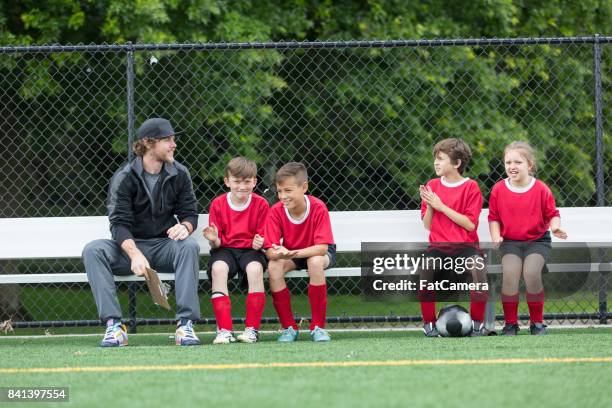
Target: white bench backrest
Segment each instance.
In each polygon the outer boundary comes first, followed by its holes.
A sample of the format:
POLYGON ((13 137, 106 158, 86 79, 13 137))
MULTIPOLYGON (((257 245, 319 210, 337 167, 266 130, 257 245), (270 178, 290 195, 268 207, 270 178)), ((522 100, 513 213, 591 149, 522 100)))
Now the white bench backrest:
MULTIPOLYGON (((85 245, 94 239, 110 238, 107 216, 93 217, 10 218, 0 219, 0 259, 71 258, 79 258, 85 245)), ((426 242, 428 235, 422 224, 419 210, 407 210, 405 211, 365 211, 331 212, 331 219, 334 236, 339 252, 353 252, 360 251, 362 242, 426 242)), ((568 233, 570 242, 589 242, 608 243, 612 242, 612 207, 578 207, 576 208, 561 208, 562 226, 568 233)), ((193 236, 200 242, 201 254, 207 254, 209 250, 208 242, 202 237, 201 230, 208 222, 208 215, 203 214, 199 216, 199 228, 193 236)), ((489 211, 485 209, 481 214, 478 231, 481 242, 490 242, 487 218, 489 211)))

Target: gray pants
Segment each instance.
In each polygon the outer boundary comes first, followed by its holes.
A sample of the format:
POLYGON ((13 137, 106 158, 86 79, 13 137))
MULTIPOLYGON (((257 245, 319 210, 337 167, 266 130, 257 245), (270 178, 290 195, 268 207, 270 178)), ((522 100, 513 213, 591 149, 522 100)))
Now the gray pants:
MULTIPOLYGON (((200 308, 198 296, 199 270, 199 245, 195 239, 190 237, 182 241, 174 241, 168 238, 140 239, 135 240, 136 245, 147 259, 152 268, 160 272, 175 272, 175 288, 177 308, 176 320, 183 318, 195 320, 200 318, 200 308)), ((101 320, 105 321, 110 318, 120 319, 122 315, 116 292, 116 287, 113 275, 131 275, 131 261, 115 240, 101 239, 88 243, 83 250, 82 258, 101 320)))

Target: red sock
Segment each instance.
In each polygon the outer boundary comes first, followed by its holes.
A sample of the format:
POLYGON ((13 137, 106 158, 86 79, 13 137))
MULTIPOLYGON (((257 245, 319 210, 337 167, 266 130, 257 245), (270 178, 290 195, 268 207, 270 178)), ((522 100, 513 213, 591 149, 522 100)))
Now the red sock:
POLYGON ((538 293, 531 293, 527 292, 526 297, 529 310, 530 318, 532 323, 543 323, 544 298, 544 290, 538 293))
POLYGON ((518 314, 519 298, 519 294, 517 293, 513 295, 506 295, 502 293, 502 302, 504 313, 505 320, 506 324, 518 324, 518 314))
POLYGON ((245 327, 252 327, 257 330, 259 330, 260 325, 263 312, 265 306, 266 298, 264 292, 255 292, 253 293, 248 293, 246 301, 246 312, 245 327))
POLYGON ((421 290, 418 295, 420 302, 421 311, 424 323, 432 323, 437 320, 436 316, 436 312, 435 291, 427 290, 421 290))
POLYGON ((483 322, 484 320, 486 304, 488 299, 488 292, 482 291, 470 291, 470 313, 472 320, 483 322))
POLYGON ((327 288, 326 284, 320 285, 316 285, 308 284, 308 295, 311 308, 311 317, 310 330, 313 330, 317 326, 324 329, 326 322, 327 294, 327 288))
POLYGON ((217 297, 211 299, 216 320, 218 329, 225 329, 231 331, 233 330, 231 312, 231 304, 230 297, 226 295, 217 297))
POLYGON ((277 292, 271 292, 273 300, 273 304, 279 317, 280 323, 283 329, 284 328, 292 327, 297 330, 298 327, 295 321, 291 307, 290 293, 287 287, 277 292))

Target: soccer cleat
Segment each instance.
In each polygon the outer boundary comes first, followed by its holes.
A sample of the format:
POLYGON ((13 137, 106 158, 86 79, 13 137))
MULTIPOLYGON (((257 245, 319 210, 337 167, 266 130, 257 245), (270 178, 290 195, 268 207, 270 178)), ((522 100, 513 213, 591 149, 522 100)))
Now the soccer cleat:
POLYGON ((294 329, 294 328, 290 326, 282 331, 280 336, 277 339, 278 342, 292 342, 296 341, 298 336, 299 332, 294 329))
POLYGON ((107 326, 106 330, 105 335, 100 345, 102 347, 117 347, 126 346, 128 343, 128 339, 126 326, 122 324, 120 320, 109 319, 107 322, 107 326))
POLYGON ((226 329, 219 329, 221 330, 217 330, 217 334, 214 340, 213 339, 213 344, 228 344, 236 342, 236 340, 234 337, 232 332, 226 329))
POLYGON ((546 327, 548 327, 542 323, 532 323, 530 326, 530 333, 533 335, 546 335, 547 333, 546 327))
POLYGON ((473 321, 472 324, 472 331, 470 335, 472 337, 474 337, 496 335, 496 332, 490 330, 486 328, 483 322, 479 321, 473 321))
POLYGON ((187 320, 182 326, 180 323, 176 330, 175 339, 176 345, 186 346, 201 345, 200 341, 196 335, 193 328, 193 324, 191 320, 187 320))
POLYGON ((503 329, 501 334, 504 336, 513 336, 517 335, 520 329, 518 324, 516 323, 511 324, 507 323, 506 323, 503 329))
POLYGON ((426 337, 440 337, 439 333, 435 325, 435 322, 429 322, 424 324, 423 329, 424 332, 426 337))
POLYGON ((259 338, 259 334, 258 330, 257 330, 252 327, 246 327, 243 333, 237 336, 237 340, 244 343, 254 343, 258 342, 259 338))
POLYGON ((310 333, 311 339, 315 342, 326 342, 331 341, 331 337, 325 329, 318 327, 320 326, 315 326, 313 330, 312 329, 310 333))

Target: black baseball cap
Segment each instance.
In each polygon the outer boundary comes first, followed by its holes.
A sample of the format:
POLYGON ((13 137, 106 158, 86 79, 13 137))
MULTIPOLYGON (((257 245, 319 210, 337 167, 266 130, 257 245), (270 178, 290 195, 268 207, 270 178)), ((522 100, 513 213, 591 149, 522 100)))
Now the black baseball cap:
POLYGON ((172 127, 171 123, 167 119, 161 118, 150 118, 141 124, 137 131, 136 139, 157 139, 164 138, 175 135, 181 132, 175 132, 172 127))

